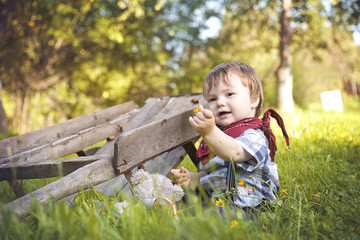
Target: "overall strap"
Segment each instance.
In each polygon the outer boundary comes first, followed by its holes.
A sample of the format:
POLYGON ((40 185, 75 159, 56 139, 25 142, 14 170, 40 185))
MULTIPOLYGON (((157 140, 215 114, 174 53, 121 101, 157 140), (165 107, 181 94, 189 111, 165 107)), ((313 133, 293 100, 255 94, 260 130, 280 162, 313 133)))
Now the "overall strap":
POLYGON ((236 176, 235 167, 236 167, 234 163, 233 162, 229 162, 227 172, 226 184, 227 182, 226 190, 226 194, 233 203, 234 201, 234 197, 237 196, 236 191, 235 184, 236 176))

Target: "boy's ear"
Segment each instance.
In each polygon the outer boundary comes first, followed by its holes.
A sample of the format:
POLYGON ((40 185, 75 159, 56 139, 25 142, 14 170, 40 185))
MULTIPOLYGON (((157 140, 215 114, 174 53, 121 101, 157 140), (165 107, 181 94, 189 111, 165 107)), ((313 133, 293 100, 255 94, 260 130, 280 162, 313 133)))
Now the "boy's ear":
POLYGON ((260 99, 260 97, 258 97, 255 101, 251 102, 251 106, 252 108, 256 108, 258 106, 260 99))

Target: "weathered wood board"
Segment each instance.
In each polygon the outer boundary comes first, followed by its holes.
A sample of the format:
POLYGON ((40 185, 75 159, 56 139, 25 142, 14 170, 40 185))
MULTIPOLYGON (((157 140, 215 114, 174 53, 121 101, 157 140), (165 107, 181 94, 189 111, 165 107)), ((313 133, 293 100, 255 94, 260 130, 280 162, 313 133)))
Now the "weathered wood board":
POLYGON ((4 180, 21 179, 33 179, 42 178, 61 177, 65 176, 78 169, 88 164, 101 159, 104 155, 97 155, 93 156, 87 156, 75 158, 62 159, 54 160, 48 160, 40 162, 29 162, 13 164, 4 164, 0 165, 0 181, 4 180))
POLYGON ((121 174, 136 166, 163 153, 190 142, 199 135, 191 126, 188 120, 190 116, 194 116, 193 109, 176 115, 172 117, 140 127, 122 134, 116 141, 115 146, 114 166, 121 174))
POLYGON ((0 164, 10 163, 33 162, 55 159, 77 152, 88 146, 90 146, 105 139, 110 136, 119 132, 135 114, 138 107, 134 102, 130 102, 99 111, 95 113, 73 119, 48 127, 39 130, 24 134, 0 141, 0 164))
MULTIPOLYGON (((188 94, 181 96, 171 96, 151 98, 147 99, 145 104, 136 115, 124 128, 124 133, 131 130, 145 125, 154 122, 162 120, 180 113, 188 111, 195 108, 199 104, 205 105, 206 101, 201 94, 188 94)), ((159 173, 165 175, 167 175, 172 168, 176 168, 187 154, 183 147, 179 147, 169 152, 161 155, 152 160, 147 161, 144 165, 147 170, 152 173, 159 173), (170 164, 168 165, 164 164, 163 162, 170 164)), ((108 196, 115 195, 121 190, 125 191, 130 193, 125 176, 122 174, 109 181, 100 184, 94 187, 108 196)), ((114 141, 108 142, 100 149, 95 154, 114 154, 114 141)), ((65 200, 71 201, 74 196, 70 196, 65 200)))
MULTIPOLYGON (((48 203, 51 199, 58 200, 71 194, 76 193, 82 189, 86 189, 94 185, 105 181, 111 179, 116 176, 112 167, 112 158, 108 155, 103 155, 99 160, 78 169, 67 176, 49 184, 44 187, 22 197, 6 205, 9 209, 21 218, 27 216, 31 207, 32 198, 35 198, 42 204, 48 203)), ((0 212, 0 225, 3 219, 0 212)))

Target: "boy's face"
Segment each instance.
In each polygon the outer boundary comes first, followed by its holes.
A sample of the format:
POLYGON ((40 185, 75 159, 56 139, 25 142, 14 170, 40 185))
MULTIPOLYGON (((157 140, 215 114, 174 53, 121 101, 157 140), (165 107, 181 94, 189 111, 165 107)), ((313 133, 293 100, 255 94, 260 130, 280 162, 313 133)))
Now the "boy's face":
POLYGON ((220 126, 225 127, 229 125, 234 122, 238 121, 244 118, 253 117, 255 116, 256 109, 259 99, 255 102, 251 102, 250 97, 250 93, 248 88, 242 85, 240 78, 236 75, 232 74, 230 76, 230 82, 226 85, 222 80, 217 87, 213 87, 209 90, 208 97, 209 108, 214 115, 216 124, 220 126))

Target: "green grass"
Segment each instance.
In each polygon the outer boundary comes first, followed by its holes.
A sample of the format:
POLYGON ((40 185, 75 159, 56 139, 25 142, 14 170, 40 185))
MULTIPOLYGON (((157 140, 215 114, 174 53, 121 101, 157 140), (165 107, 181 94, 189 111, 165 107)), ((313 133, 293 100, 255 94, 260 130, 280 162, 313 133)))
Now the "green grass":
MULTIPOLYGON (((272 211, 258 212, 254 221, 237 219, 238 223, 235 228, 231 228, 231 219, 222 221, 212 207, 203 207, 199 198, 189 192, 188 202, 179 204, 179 219, 177 220, 166 211, 147 209, 142 203, 130 201, 130 205, 122 215, 117 214, 113 206, 118 199, 114 197, 109 198, 95 192, 81 195, 72 206, 62 203, 51 203, 45 208, 34 201, 31 216, 20 220, 7 210, 4 204, 14 198, 6 182, 0 184, 0 199, 4 222, 0 227, 0 239, 7 239, 236 239, 360 239, 360 195, 360 125, 359 100, 347 99, 344 113, 324 112, 316 105, 308 111, 298 110, 295 115, 283 115, 291 142, 291 148, 285 147, 281 140, 280 131, 273 120, 272 126, 277 138, 278 152, 275 159, 278 164, 281 188, 285 190, 287 194, 279 192, 279 202, 272 211)), ((22 181, 27 192, 36 187, 37 182, 22 181)), ((187 157, 181 165, 195 170, 187 157)), ((214 200, 208 203, 215 205, 214 200)), ((42 185, 44 180, 38 180, 42 185)))

